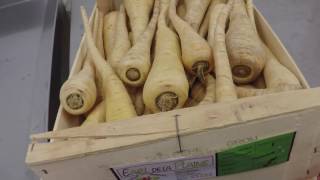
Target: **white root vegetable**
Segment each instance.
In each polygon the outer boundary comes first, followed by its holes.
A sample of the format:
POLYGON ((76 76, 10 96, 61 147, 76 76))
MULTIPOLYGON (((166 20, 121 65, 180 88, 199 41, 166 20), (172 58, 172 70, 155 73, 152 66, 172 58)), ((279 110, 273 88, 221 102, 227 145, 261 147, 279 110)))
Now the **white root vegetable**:
MULTIPOLYGON (((69 113, 74 115, 78 115, 83 114, 89 111, 94 105, 96 101, 97 97, 97 90, 99 86, 95 84, 95 70, 91 62, 91 56, 87 53, 85 57, 83 65, 81 70, 77 74, 70 78, 65 82, 61 88, 59 98, 60 98, 60 102, 63 108, 69 113)), ((93 33, 96 38, 97 35, 99 22, 98 24, 98 11, 94 15, 94 21, 91 21, 90 25, 90 29, 93 33)), ((99 83, 99 81, 96 82, 99 83)))
POLYGON ((192 28, 197 32, 198 32, 200 26, 204 16, 211 1, 212 0, 184 0, 186 10, 184 18, 187 23, 191 25, 192 28))
POLYGON ((151 110, 150 110, 146 108, 145 109, 145 110, 143 114, 144 115, 152 114, 151 110))
POLYGON ((191 107, 199 105, 205 105, 209 104, 214 103, 216 98, 215 99, 216 93, 216 88, 215 84, 216 84, 214 77, 212 75, 208 75, 206 78, 206 84, 203 84, 199 82, 195 82, 191 88, 189 98, 185 104, 185 107, 191 107))
POLYGON ((205 84, 202 83, 198 81, 193 84, 193 85, 190 89, 189 97, 184 106, 185 107, 191 107, 199 105, 199 104, 204 98, 206 94, 206 88, 205 84))
POLYGON ((225 36, 226 36, 225 31, 227 19, 229 15, 232 6, 233 0, 230 0, 227 5, 223 8, 219 16, 218 21, 217 28, 216 26, 214 45, 213 51, 215 62, 216 84, 216 101, 219 102, 224 102, 233 101, 237 99, 237 95, 233 81, 232 74, 230 68, 229 60, 227 51, 226 47, 226 43, 225 36))
POLYGON ((105 122, 105 102, 103 101, 101 102, 94 107, 87 116, 85 120, 81 125, 82 126, 87 126, 92 124, 96 124, 105 122))
POLYGON ((143 99, 143 93, 142 88, 139 88, 136 93, 135 95, 135 99, 134 103, 135 109, 137 113, 138 116, 140 116, 144 114, 145 110, 145 105, 143 99))
POLYGON ((188 90, 189 88, 188 83, 183 66, 181 62, 181 55, 179 43, 177 35, 169 28, 166 21, 169 2, 171 0, 162 0, 160 8, 161 11, 159 16, 157 33, 156 34, 156 43, 155 58, 151 69, 144 86, 143 93, 143 98, 146 108, 154 112, 168 111, 179 108, 183 106, 188 96, 188 90))
POLYGON ((249 97, 256 96, 261 96, 271 94, 287 91, 297 90, 286 86, 280 88, 266 89, 256 89, 245 87, 237 87, 237 93, 239 98, 249 97))
POLYGON ((214 10, 215 6, 219 5, 220 4, 225 4, 227 0, 211 0, 210 6, 209 7, 206 13, 202 23, 200 27, 199 32, 200 36, 204 38, 207 36, 209 27, 209 21, 210 17, 214 10))
POLYGON ((103 41, 103 29, 104 17, 103 13, 102 13, 98 11, 96 18, 98 19, 98 23, 97 32, 95 39, 95 41, 99 50, 99 51, 104 58, 105 56, 103 41))
POLYGON ((154 1, 155 0, 124 0, 124 5, 126 9, 127 13, 129 17, 131 27, 133 34, 133 44, 135 44, 139 37, 145 30, 148 24, 149 20, 149 15, 151 12, 153 7, 154 1))
MULTIPOLYGON (((186 13, 186 8, 184 3, 180 3, 178 6, 177 11, 178 16, 182 18, 184 18, 184 17, 186 13)), ((181 1, 182 0, 178 1, 181 2, 181 1)))
POLYGON ((224 4, 219 4, 214 7, 214 8, 211 12, 209 20, 209 24, 208 37, 208 42, 209 44, 213 49, 214 45, 214 41, 215 33, 218 21, 219 16, 222 10, 226 5, 224 4))
POLYGON ((200 103, 199 105, 204 105, 214 103, 216 100, 216 82, 215 78, 211 75, 208 75, 206 79, 206 93, 204 97, 200 103))
POLYGON ((268 56, 268 60, 266 66, 264 70, 264 76, 266 83, 267 88, 276 88, 287 87, 290 89, 298 89, 302 88, 301 84, 297 77, 287 68, 281 64, 270 50, 269 48, 265 46, 268 56))
POLYGON ((256 87, 250 84, 245 84, 247 85, 241 85, 237 86, 237 88, 240 87, 250 89, 258 89, 256 87))
POLYGON ((69 113, 74 115, 78 115, 83 114, 87 112, 92 108, 95 103, 97 95, 97 90, 96 85, 94 80, 95 74, 94 68, 92 66, 86 59, 82 70, 77 74, 66 81, 61 88, 60 93, 60 100, 61 104, 65 110, 69 113))
POLYGON ((120 8, 117 18, 116 26, 115 30, 114 39, 110 56, 107 57, 109 58, 108 60, 113 69, 117 72, 118 72, 120 60, 121 60, 129 50, 131 47, 128 30, 127 28, 126 17, 125 9, 123 5, 121 5, 120 8))
POLYGON ((278 61, 277 59, 269 49, 269 48, 265 46, 266 52, 267 50, 268 58, 267 63, 264 70, 264 75, 267 89, 249 89, 241 87, 238 87, 237 90, 238 96, 240 97, 259 96, 269 94, 286 91, 290 91, 300 89, 302 88, 301 84, 297 77, 289 70, 278 61))
POLYGON ((266 53, 261 42, 259 37, 254 28, 247 14, 246 8, 243 0, 235 0, 232 10, 230 14, 230 23, 226 39, 228 52, 232 69, 233 77, 235 82, 240 84, 244 84, 253 82, 261 73, 265 65, 266 61, 266 53))
MULTIPOLYGON (((96 45, 97 47, 102 56, 105 58, 105 54, 103 42, 103 32, 104 20, 104 16, 102 12, 98 11, 96 11, 94 31, 93 35, 96 43, 96 45)), ((100 100, 102 98, 104 90, 102 86, 102 79, 96 74, 98 74, 96 71, 95 81, 96 79, 96 84, 98 92, 98 98, 96 99, 100 100)), ((92 56, 88 55, 89 57, 88 61, 91 61, 92 56)))
POLYGON ((108 59, 110 59, 110 56, 113 49, 114 40, 116 29, 115 31, 116 27, 117 17, 119 13, 118 11, 112 11, 104 16, 104 22, 103 35, 104 51, 107 58, 108 59))
POLYGON ((246 6, 248 15, 251 21, 252 25, 254 28, 257 33, 257 31, 256 26, 254 13, 254 9, 253 0, 246 0, 246 6))
POLYGON ((119 65, 117 69, 117 73, 123 82, 131 86, 138 87, 142 86, 144 83, 150 70, 151 64, 151 48, 159 14, 159 0, 156 0, 152 17, 150 22, 148 26, 144 32, 139 38, 134 45, 119 62, 119 65))
POLYGON ((106 121, 113 121, 117 120, 128 119, 136 116, 136 113, 130 97, 124 85, 114 72, 109 63, 105 61, 105 60, 101 55, 98 50, 93 41, 92 33, 90 32, 90 28, 88 24, 88 19, 86 11, 82 5, 81 12, 86 36, 86 41, 89 53, 91 54, 93 62, 103 81, 103 87, 105 91, 104 97, 106 109, 106 121))
POLYGON ((174 27, 179 35, 181 43, 182 55, 182 60, 184 65, 188 72, 192 74, 197 76, 203 83, 204 81, 205 75, 211 71, 213 63, 212 60, 212 52, 210 47, 206 40, 201 37, 189 24, 184 21, 177 15, 176 10, 177 0, 171 0, 170 5, 169 16, 172 23, 174 27))
POLYGON ((266 87, 265 79, 263 75, 259 76, 256 80, 256 81, 253 82, 253 85, 258 89, 265 89, 266 87))

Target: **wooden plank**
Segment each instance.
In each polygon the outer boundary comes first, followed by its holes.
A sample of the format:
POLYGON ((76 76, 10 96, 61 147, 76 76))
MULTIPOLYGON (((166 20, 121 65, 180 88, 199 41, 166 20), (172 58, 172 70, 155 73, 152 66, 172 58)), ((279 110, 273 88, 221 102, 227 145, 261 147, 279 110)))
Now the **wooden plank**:
MULTIPOLYGON (((234 115, 232 119, 237 122, 239 117, 246 117, 252 114, 261 114, 261 118, 245 123, 237 123, 194 133, 181 135, 181 140, 183 152, 179 154, 179 148, 177 144, 177 138, 174 136, 168 136, 165 138, 137 144, 132 146, 113 149, 110 151, 97 151, 96 147, 109 143, 109 144, 116 143, 115 147, 119 147, 118 141, 123 141, 123 138, 112 138, 93 140, 92 139, 82 140, 61 141, 56 143, 42 144, 38 144, 34 145, 33 150, 38 155, 51 156, 55 156, 58 151, 63 151, 70 152, 69 149, 79 149, 83 150, 82 155, 72 157, 72 159, 62 159, 52 162, 43 162, 37 166, 36 162, 32 168, 41 175, 41 171, 44 167, 49 174, 42 174, 43 178, 48 179, 62 178, 69 179, 87 179, 92 175, 94 175, 92 179, 114 179, 114 178, 109 168, 120 165, 134 164, 140 162, 149 162, 180 157, 187 157, 209 155, 231 147, 229 142, 242 142, 238 139, 247 139, 253 137, 252 139, 261 139, 288 132, 297 132, 294 146, 292 150, 290 161, 280 165, 230 176, 215 178, 224 180, 247 179, 253 179, 257 177, 260 179, 297 179, 305 177, 309 167, 311 159, 311 153, 314 147, 313 141, 319 132, 317 127, 320 125, 318 118, 320 115, 320 108, 319 104, 306 110, 297 111, 269 117, 263 117, 263 113, 287 106, 281 98, 277 107, 258 105, 248 108, 247 104, 243 104, 236 106, 229 105, 239 115, 234 115), (90 151, 96 153, 88 153, 90 151)), ((224 114, 225 109, 220 109, 217 107, 212 107, 211 113, 223 115, 218 117, 214 121, 220 121, 222 117, 229 117, 224 114)), ((201 119, 201 112, 198 119, 199 124, 210 124, 213 122, 208 119, 201 119)), ((180 124, 185 127, 185 118, 180 124)), ((151 139, 158 139, 153 134, 151 139)), ((128 139, 135 141, 135 138, 128 139)), ((318 89, 318 95, 320 94, 318 89)))
POLYGON ((138 145, 136 144, 146 143, 176 136, 175 127, 175 116, 179 115, 179 123, 180 133, 183 135, 219 128, 227 127, 236 124, 246 124, 255 120, 272 116, 276 116, 280 114, 293 112, 320 106, 320 88, 314 89, 302 90, 258 97, 239 99, 241 100, 229 103, 214 104, 210 105, 178 110, 169 112, 140 117, 133 119, 120 121, 112 123, 107 123, 86 128, 85 127, 73 128, 59 132, 48 133, 31 136, 41 138, 58 137, 60 136, 64 138, 69 136, 90 137, 99 137, 100 139, 93 138, 85 140, 79 138, 68 141, 49 143, 31 144, 33 150, 28 152, 27 161, 30 165, 61 160, 99 151, 107 151, 120 149, 124 147, 138 145), (90 146, 86 146, 89 142, 90 146))
MULTIPOLYGON (((275 111, 265 112, 264 116, 272 116, 278 114, 297 110, 298 109, 305 109, 313 107, 318 103, 315 99, 314 103, 310 103, 314 98, 316 99, 320 97, 318 92, 320 92, 320 88, 316 88, 314 89, 280 93, 263 97, 244 98, 232 103, 215 104, 195 107, 184 110, 178 110, 170 112, 145 116, 127 120, 93 125, 88 127, 79 127, 56 131, 32 135, 29 137, 33 140, 60 139, 83 138, 105 138, 137 136, 141 136, 176 132, 175 124, 171 122, 175 115, 179 115, 183 122, 187 121, 185 116, 190 112, 196 116, 200 113, 210 110, 214 108, 219 109, 226 109, 231 106, 238 106, 244 104, 250 104, 253 106, 262 106, 261 111, 264 111, 264 106, 273 106, 274 110, 275 111), (305 100, 298 103, 295 99, 301 95, 305 100), (280 108, 282 109, 277 109, 278 106, 287 106, 288 109, 280 108), (285 105, 277 104, 282 98, 285 105), (160 122, 161 119, 166 119, 166 122, 160 122), (143 131, 138 127, 144 127, 143 131), (151 118, 154 121, 149 122, 151 118), (292 96, 296 98, 288 98, 292 96)), ((232 112, 226 110, 223 115, 219 116, 225 118, 220 121, 216 121, 211 124, 204 124, 203 127, 216 127, 228 125, 228 120, 231 115, 227 113, 236 113, 231 110, 232 112)), ((260 114, 251 114, 245 117, 241 117, 241 122, 245 122, 255 118, 260 114)), ((194 125, 192 129, 180 129, 181 132, 187 132, 193 130, 201 129, 202 123, 200 127, 194 125)), ((210 114, 204 114, 205 118, 210 118, 210 114)), ((190 127, 194 122, 195 121, 190 121, 190 127)), ((216 114, 211 118, 216 118, 216 114)))
MULTIPOLYGON (((310 176, 312 176, 314 174, 318 174, 320 177, 320 171, 319 173, 320 167, 320 135, 319 135, 316 140, 316 144, 314 150, 313 148, 312 156, 313 154, 312 159, 309 171, 310 176)), ((320 130, 320 126, 316 127, 320 130)))

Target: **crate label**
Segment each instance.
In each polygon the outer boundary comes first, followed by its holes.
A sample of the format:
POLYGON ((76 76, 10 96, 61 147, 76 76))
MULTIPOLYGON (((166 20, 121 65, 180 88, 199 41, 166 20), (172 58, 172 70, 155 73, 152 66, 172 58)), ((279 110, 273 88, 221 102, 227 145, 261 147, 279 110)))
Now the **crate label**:
POLYGON ((281 135, 266 139, 239 146, 216 154, 217 162, 217 176, 221 176, 238 173, 267 167, 283 163, 288 161, 289 159, 295 135, 295 133, 289 133, 287 134, 281 135))
POLYGON ((216 176, 215 156, 203 156, 205 157, 189 158, 182 158, 170 160, 148 163, 143 163, 139 164, 120 167, 116 167, 111 169, 115 175, 119 180, 197 180, 205 178, 214 177, 216 176))

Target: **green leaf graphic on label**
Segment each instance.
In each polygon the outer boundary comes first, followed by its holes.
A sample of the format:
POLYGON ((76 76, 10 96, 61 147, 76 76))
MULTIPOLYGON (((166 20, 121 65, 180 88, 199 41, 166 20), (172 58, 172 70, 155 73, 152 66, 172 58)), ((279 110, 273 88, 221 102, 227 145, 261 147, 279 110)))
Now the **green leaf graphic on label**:
POLYGON ((289 160, 289 158, 295 135, 295 132, 294 132, 258 141, 236 147, 219 153, 217 153, 217 170, 218 176, 222 176, 232 174, 253 170, 271 166, 283 163, 289 160))

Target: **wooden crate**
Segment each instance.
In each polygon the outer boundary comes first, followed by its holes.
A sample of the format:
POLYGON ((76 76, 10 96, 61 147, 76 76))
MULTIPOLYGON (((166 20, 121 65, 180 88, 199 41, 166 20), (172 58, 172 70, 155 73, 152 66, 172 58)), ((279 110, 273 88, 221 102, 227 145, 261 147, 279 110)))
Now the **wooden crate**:
MULTIPOLYGON (((280 164, 258 169, 230 175, 205 178, 209 179, 229 180, 244 179, 276 180, 285 179, 302 179, 315 176, 320 173, 320 88, 310 89, 304 77, 285 48, 261 14, 256 9, 256 19, 259 32, 262 38, 279 60, 297 76, 305 89, 292 92, 288 92, 258 97, 246 98, 233 102, 208 105, 143 116, 121 121, 96 125, 89 127, 78 127, 79 121, 77 117, 69 115, 60 107, 53 132, 32 135, 26 158, 26 162, 33 171, 45 180, 68 179, 86 180, 91 179, 116 179, 115 174, 119 170, 137 172, 132 166, 144 169, 148 163, 152 167, 164 167, 169 163, 194 161, 201 158, 218 166, 213 158, 218 159, 216 154, 243 144, 248 144, 287 133, 295 133, 292 149, 289 150, 289 160, 280 164)), ((78 72, 87 51, 82 39, 70 76, 78 72)), ((186 178, 181 178, 181 174, 194 176, 191 170, 179 174, 181 180, 186 178)), ((198 175, 206 175, 208 169, 200 169, 198 175)), ((163 168, 158 168, 157 172, 166 170, 163 168)), ((93 13, 91 21, 95 18, 93 13)))

